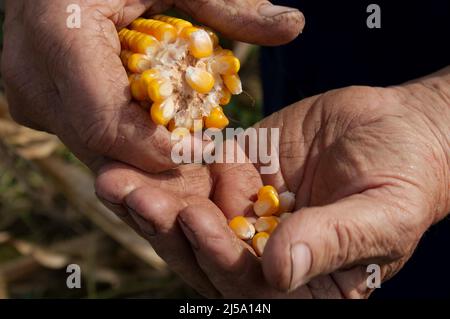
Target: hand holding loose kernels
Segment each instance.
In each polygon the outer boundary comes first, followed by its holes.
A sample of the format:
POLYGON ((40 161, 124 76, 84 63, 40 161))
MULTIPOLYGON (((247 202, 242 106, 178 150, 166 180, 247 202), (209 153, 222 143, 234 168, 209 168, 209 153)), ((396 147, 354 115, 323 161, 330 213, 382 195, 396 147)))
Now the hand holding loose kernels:
POLYGON ((193 26, 190 22, 180 19, 161 15, 157 15, 150 19, 139 18, 132 22, 129 29, 125 28, 118 32, 122 47, 121 58, 129 73, 131 96, 145 106, 152 102, 150 114, 154 123, 166 126, 171 131, 180 128, 193 132, 204 127, 223 129, 230 123, 220 107, 228 104, 232 94, 236 95, 242 92, 241 80, 237 74, 240 68, 240 63, 230 50, 223 49, 218 45, 219 41, 217 35, 207 28, 193 26))
POLYGON ((278 225, 281 222, 291 215, 295 204, 295 194, 288 191, 279 194, 273 186, 267 185, 259 188, 257 201, 254 203, 253 207, 254 213, 260 218, 238 216, 234 217, 229 223, 229 225, 237 237, 245 241, 251 240, 252 246, 258 256, 262 255, 267 241, 272 233, 278 225))

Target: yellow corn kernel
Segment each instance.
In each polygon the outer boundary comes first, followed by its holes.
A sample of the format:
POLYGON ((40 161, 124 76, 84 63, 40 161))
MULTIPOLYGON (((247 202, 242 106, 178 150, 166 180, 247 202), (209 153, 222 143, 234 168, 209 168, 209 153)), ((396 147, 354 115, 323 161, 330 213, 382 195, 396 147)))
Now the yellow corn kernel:
POLYGON ((153 102, 160 102, 166 99, 172 95, 173 91, 173 85, 169 81, 162 79, 157 79, 150 81, 150 82, 147 87, 148 93, 148 95, 153 102))
POLYGON ((286 212, 281 214, 280 215, 279 217, 280 221, 283 221, 293 215, 294 214, 286 212))
POLYGON ((224 106, 230 103, 231 99, 231 93, 227 88, 223 88, 221 92, 221 96, 219 102, 220 105, 224 106))
POLYGON ((153 102, 160 102, 171 96, 173 92, 173 87, 172 83, 168 80, 164 78, 162 78, 159 71, 155 69, 148 69, 141 74, 141 79, 149 97, 153 102))
POLYGON ((131 27, 135 30, 144 33, 148 34, 156 38, 157 40, 165 42, 173 42, 176 40, 178 32, 176 28, 170 24, 162 21, 151 19, 138 18, 132 22, 131 27))
POLYGON ((192 55, 196 58, 201 59, 199 58, 204 58, 212 55, 213 51, 213 43, 210 37, 206 31, 202 29, 194 27, 187 27, 182 30, 181 36, 189 43, 189 50, 192 55))
POLYGON ((265 193, 270 192, 275 194, 278 195, 278 193, 276 189, 272 186, 270 185, 266 185, 262 187, 258 190, 258 198, 260 198, 265 193))
POLYGON ((197 26, 197 27, 202 29, 206 31, 210 37, 213 44, 213 47, 216 48, 218 46, 219 42, 219 38, 215 32, 209 28, 204 26, 197 26))
POLYGON ((287 191, 286 192, 280 193, 279 196, 280 205, 278 213, 279 214, 287 212, 292 212, 294 208, 295 204, 295 194, 291 192, 287 191))
POLYGON ((162 15, 157 15, 153 16, 153 19, 165 22, 173 26, 177 29, 178 32, 182 31, 184 28, 188 27, 192 27, 192 24, 189 22, 185 20, 168 16, 162 15))
POLYGON ((151 55, 155 54, 160 47, 160 43, 157 39, 150 35, 133 30, 124 31, 122 38, 122 45, 123 45, 130 50, 136 53, 151 55))
POLYGON ((262 216, 270 216, 274 214, 278 211, 279 205, 279 200, 277 195, 270 191, 261 194, 261 196, 258 196, 258 200, 254 203, 253 208, 256 215, 261 217, 262 216))
POLYGON ((213 76, 208 72, 202 69, 190 66, 186 69, 185 78, 190 87, 197 92, 202 94, 206 94, 210 92, 213 87, 215 82, 213 76))
POLYGON ((225 85, 232 94, 235 95, 242 93, 242 86, 241 81, 238 75, 236 74, 232 74, 234 75, 222 75, 222 78, 225 84, 225 85))
POLYGON ((140 76, 136 74, 134 74, 129 78, 130 82, 130 89, 132 97, 138 101, 144 101, 146 100, 148 96, 145 87, 144 87, 140 76))
POLYGON ((152 81, 160 78, 160 72, 156 69, 149 69, 142 72, 141 77, 145 84, 149 84, 152 81))
POLYGON ((233 51, 229 50, 230 49, 225 49, 221 47, 219 47, 215 49, 214 54, 216 56, 234 56, 234 55, 233 51))
POLYGON ((140 73, 149 68, 150 68, 152 63, 150 59, 146 55, 138 53, 133 53, 135 54, 130 55, 127 62, 127 66, 130 71, 136 73, 140 73))
POLYGON ((127 50, 129 49, 127 41, 126 42, 125 37, 129 30, 125 28, 122 28, 118 33, 119 40, 121 44, 122 50, 127 50))
POLYGON ((238 73, 240 69, 240 62, 235 56, 227 55, 220 55, 222 56, 217 56, 213 58, 213 60, 211 64, 213 71, 223 75, 233 75, 238 73))
POLYGON ((160 125, 166 126, 173 117, 175 113, 175 108, 173 100, 169 98, 169 99, 166 100, 162 102, 156 102, 152 105, 150 113, 151 113, 151 117, 154 123, 160 125))
POLYGON ((270 216, 264 217, 265 216, 258 218, 254 226, 257 232, 263 232, 272 233, 279 223, 278 218, 274 216, 270 216))
POLYGON ((241 216, 236 216, 229 222, 229 226, 236 235, 239 238, 243 240, 248 240, 252 239, 255 234, 255 229, 254 227, 245 217, 241 216))
POLYGON ((206 117, 205 122, 205 127, 208 128, 216 128, 221 130, 227 126, 228 126, 229 122, 228 118, 226 116, 223 112, 223 109, 219 106, 213 108, 210 113, 209 116, 206 117))
POLYGON ((131 56, 132 54, 133 56, 133 52, 126 50, 122 50, 120 54, 120 58, 122 62, 123 65, 126 66, 128 65, 128 61, 131 56))
POLYGON ((266 232, 259 232, 254 236, 252 240, 252 244, 253 248, 258 256, 262 256, 265 246, 268 240, 270 235, 266 232))

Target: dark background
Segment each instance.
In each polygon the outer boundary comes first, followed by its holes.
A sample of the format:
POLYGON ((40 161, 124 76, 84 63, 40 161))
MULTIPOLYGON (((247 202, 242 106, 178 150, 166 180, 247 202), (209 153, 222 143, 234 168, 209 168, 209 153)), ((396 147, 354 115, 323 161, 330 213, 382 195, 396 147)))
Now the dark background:
MULTIPOLYGON (((263 49, 261 57, 264 99, 264 113, 268 114, 303 98, 337 88, 353 85, 386 86, 398 84, 432 73, 450 64, 450 1, 360 1, 282 0, 273 3, 299 8, 306 16, 306 25, 302 35, 290 44, 284 46, 263 49), (365 21, 370 14, 365 11, 370 3, 378 4, 381 8, 381 29, 369 29, 365 21)), ((446 219, 434 226, 424 235, 416 251, 410 260, 394 278, 385 283, 373 294, 373 298, 401 297, 450 297, 450 218, 446 219)))

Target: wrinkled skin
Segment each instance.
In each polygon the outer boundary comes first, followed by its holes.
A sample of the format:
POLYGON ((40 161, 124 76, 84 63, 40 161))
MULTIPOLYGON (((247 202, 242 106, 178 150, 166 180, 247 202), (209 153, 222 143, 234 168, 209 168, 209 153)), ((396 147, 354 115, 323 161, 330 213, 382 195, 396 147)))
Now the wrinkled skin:
POLYGON ((145 13, 152 14, 174 7, 236 40, 272 45, 285 43, 295 38, 302 29, 304 22, 302 14, 296 9, 273 6, 267 1, 261 0, 206 1, 198 0, 185 1, 155 0, 50 0, 6 0, 6 11, 4 48, 2 56, 2 73, 12 115, 21 124, 54 133, 86 164, 95 171, 109 158, 119 160, 149 172, 158 172, 175 166, 170 159, 170 136, 166 130, 153 124, 149 119, 149 115, 135 103, 131 102, 127 76, 119 57, 120 45, 116 29, 128 25, 131 21, 145 13), (81 8, 81 29, 67 29, 66 22, 69 15, 66 11, 69 4, 79 4, 81 8))
POLYGON ((101 169, 96 185, 98 196, 125 221, 150 242, 171 268, 205 296, 242 297, 366 297, 370 292, 365 286, 366 274, 364 265, 375 262, 381 264, 383 280, 395 274, 409 257, 422 234, 431 224, 443 218, 449 208, 449 92, 448 70, 445 88, 433 82, 388 89, 350 88, 330 92, 299 102, 264 120, 259 126, 282 127, 280 162, 282 174, 261 177, 252 165, 229 164, 204 167, 189 164, 158 175, 143 172, 159 172, 175 166, 169 159, 170 147, 168 132, 152 124, 146 113, 130 100, 126 73, 118 57, 120 49, 116 28, 124 26, 146 11, 156 13, 173 6, 233 39, 271 45, 285 43, 296 37, 303 27, 303 16, 297 10, 268 6, 266 1, 256 0, 129 1, 121 0, 78 0, 82 10, 82 29, 66 29, 66 6, 74 0, 8 0, 6 10, 5 45, 2 57, 2 72, 13 117, 20 123, 57 134, 79 158, 95 171, 101 169), (226 218, 249 211, 254 194, 263 180, 283 190, 288 189, 297 193, 296 212, 289 222, 281 225, 271 237, 261 261, 227 229, 226 218), (291 250, 298 243, 304 243, 309 249, 300 259, 291 260, 291 250))
POLYGON ((300 101, 263 120, 256 127, 281 127, 280 148, 280 170, 277 174, 259 176, 257 168, 249 164, 216 164, 211 167, 188 165, 161 175, 146 174, 114 162, 102 168, 96 184, 97 193, 106 204, 149 241, 170 267, 202 294, 209 297, 294 298, 365 298, 372 292, 366 285, 367 276, 366 265, 376 263, 381 266, 381 279, 386 280, 395 274, 410 257, 420 238, 430 225, 442 219, 450 209, 449 172, 449 127, 450 93, 448 76, 444 86, 435 83, 438 76, 424 81, 393 88, 351 87, 332 91, 300 101), (227 226, 227 218, 243 212, 248 213, 250 203, 262 181, 283 190, 296 192, 296 211, 289 221, 281 224, 272 235, 260 260, 246 244, 235 237, 227 226), (301 256, 296 248, 300 242, 308 248, 301 256))

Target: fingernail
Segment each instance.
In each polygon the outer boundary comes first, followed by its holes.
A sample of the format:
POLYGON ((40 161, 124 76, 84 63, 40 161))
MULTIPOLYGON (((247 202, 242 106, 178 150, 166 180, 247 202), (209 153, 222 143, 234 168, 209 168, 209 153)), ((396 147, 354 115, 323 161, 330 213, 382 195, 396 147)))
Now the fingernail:
POLYGON ((122 218, 128 215, 128 213, 127 211, 122 204, 116 204, 108 201, 104 199, 97 195, 97 197, 102 204, 117 215, 117 216, 122 218))
POLYGON ((298 243, 291 247, 291 275, 290 290, 294 289, 304 284, 306 279, 305 276, 310 272, 312 258, 310 249, 307 245, 302 243, 298 243))
POLYGON ((197 250, 199 249, 199 245, 195 235, 193 232, 187 225, 179 216, 177 219, 181 228, 182 228, 183 232, 190 242, 193 249, 197 250))
POLYGON ((127 209, 130 215, 138 226, 142 232, 150 236, 152 236, 156 235, 156 231, 154 225, 149 221, 145 219, 140 215, 133 209, 129 207, 127 207, 127 209))
POLYGON ((273 5, 269 3, 264 3, 266 4, 261 5, 258 10, 259 14, 266 17, 272 17, 286 13, 298 11, 297 9, 283 6, 273 5))

